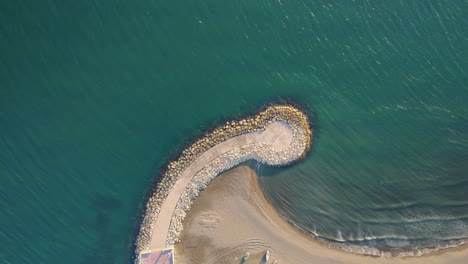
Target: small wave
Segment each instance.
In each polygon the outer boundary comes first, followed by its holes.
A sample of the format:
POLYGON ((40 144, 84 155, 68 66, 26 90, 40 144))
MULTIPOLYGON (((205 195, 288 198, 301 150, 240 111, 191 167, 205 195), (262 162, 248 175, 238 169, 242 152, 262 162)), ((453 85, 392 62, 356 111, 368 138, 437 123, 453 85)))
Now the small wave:
POLYGON ((373 243, 377 245, 370 246, 366 245, 359 245, 347 243, 342 243, 338 244, 331 242, 327 242, 345 251, 349 252, 375 256, 388 257, 390 258, 399 257, 420 256, 425 254, 459 246, 468 243, 468 237, 463 239, 444 241, 420 241, 419 245, 415 246, 414 241, 406 240, 384 239, 385 243, 373 243))
POLYGON ((325 244, 347 252, 367 255, 391 258, 400 257, 420 256, 429 253, 438 251, 463 245, 468 243, 468 237, 450 239, 446 240, 440 239, 432 239, 428 238, 424 239, 417 239, 394 235, 383 236, 381 237, 374 236, 354 237, 352 236, 348 239, 344 239, 341 231, 337 229, 337 238, 333 239, 321 236, 316 230, 312 231, 306 229, 298 225, 283 215, 280 216, 295 228, 305 234, 310 236, 314 239, 316 239, 325 244))
POLYGON ((336 240, 340 242, 344 242, 345 240, 343 238, 342 234, 340 230, 337 230, 337 239, 336 240))

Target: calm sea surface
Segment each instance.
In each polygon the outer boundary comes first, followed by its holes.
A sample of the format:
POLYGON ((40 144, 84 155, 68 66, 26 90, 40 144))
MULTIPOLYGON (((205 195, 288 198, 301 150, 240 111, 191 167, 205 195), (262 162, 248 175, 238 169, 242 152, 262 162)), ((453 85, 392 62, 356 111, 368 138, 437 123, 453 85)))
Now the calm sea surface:
POLYGON ((468 3, 464 1, 214 1, 42 1, 20 0, 0 2, 0 263, 128 263, 132 255, 131 248, 145 196, 163 164, 186 142, 221 120, 255 110, 272 99, 291 98, 310 108, 316 128, 312 156, 289 169, 258 168, 264 189, 272 202, 285 217, 307 231, 329 240, 371 248, 399 251, 441 246, 468 237, 468 3))

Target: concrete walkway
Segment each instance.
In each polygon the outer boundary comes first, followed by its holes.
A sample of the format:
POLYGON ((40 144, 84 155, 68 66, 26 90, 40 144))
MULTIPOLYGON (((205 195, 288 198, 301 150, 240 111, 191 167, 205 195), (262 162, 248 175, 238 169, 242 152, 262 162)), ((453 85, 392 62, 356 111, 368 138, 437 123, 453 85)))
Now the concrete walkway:
POLYGON ((166 247, 166 242, 172 217, 180 197, 183 193, 187 185, 191 180, 205 165, 210 163, 212 160, 225 153, 252 143, 264 143, 269 145, 272 149, 279 150, 289 147, 293 138, 293 132, 289 126, 285 123, 277 121, 272 123, 263 131, 249 133, 237 136, 218 144, 208 150, 194 160, 183 172, 179 177, 162 205, 157 219, 154 225, 151 237, 150 249, 162 248, 166 247))

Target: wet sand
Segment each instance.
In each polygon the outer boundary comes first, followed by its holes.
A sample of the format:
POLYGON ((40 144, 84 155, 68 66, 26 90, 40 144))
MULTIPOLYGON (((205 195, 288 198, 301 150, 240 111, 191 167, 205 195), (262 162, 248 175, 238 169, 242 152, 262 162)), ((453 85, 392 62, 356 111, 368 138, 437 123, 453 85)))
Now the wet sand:
POLYGON ((323 263, 396 263, 468 263, 468 247, 464 246, 429 254, 419 257, 393 258, 381 258, 348 253, 332 248, 311 237, 300 232, 282 219, 267 201, 259 184, 258 179, 253 170, 246 166, 240 166, 218 176, 200 195, 195 201, 185 219, 181 242, 175 245, 177 263, 244 263, 241 259, 245 252, 250 252, 251 256, 245 263, 261 263, 265 263, 264 254, 268 248, 271 252, 271 257, 267 264, 277 260, 279 264, 286 263, 294 264, 323 263))

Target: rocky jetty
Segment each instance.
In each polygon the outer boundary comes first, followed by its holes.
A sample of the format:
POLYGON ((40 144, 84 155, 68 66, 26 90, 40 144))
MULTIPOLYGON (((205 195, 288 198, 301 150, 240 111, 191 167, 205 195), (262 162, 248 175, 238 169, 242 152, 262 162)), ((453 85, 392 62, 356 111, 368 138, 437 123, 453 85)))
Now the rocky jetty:
POLYGON ((261 131, 274 122, 280 122, 291 130, 293 135, 291 143, 287 148, 276 150, 266 143, 252 143, 232 150, 222 154, 203 167, 192 179, 185 189, 178 202, 172 217, 166 242, 167 247, 177 242, 183 226, 182 222, 194 199, 198 196, 199 192, 205 189, 212 179, 221 173, 244 161, 253 159, 259 162, 273 166, 285 166, 304 157, 309 151, 311 146, 312 132, 306 115, 294 106, 290 105, 273 105, 255 115, 246 117, 236 121, 228 122, 206 134, 182 151, 181 155, 176 160, 169 162, 165 171, 153 194, 148 200, 138 236, 136 242, 136 250, 137 256, 141 251, 149 249, 153 227, 162 204, 177 180, 179 175, 199 156, 212 147, 222 142, 243 134, 261 131))

